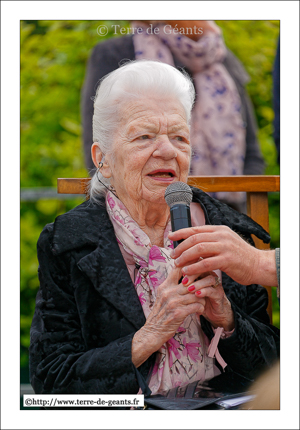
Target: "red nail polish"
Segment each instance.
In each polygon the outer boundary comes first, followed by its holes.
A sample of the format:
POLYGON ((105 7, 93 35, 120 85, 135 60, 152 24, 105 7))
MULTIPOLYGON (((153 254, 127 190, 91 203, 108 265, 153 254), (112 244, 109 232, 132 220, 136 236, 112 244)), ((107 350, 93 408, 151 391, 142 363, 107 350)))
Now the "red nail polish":
POLYGON ((194 285, 190 285, 188 288, 188 292, 189 290, 190 292, 195 290, 195 286, 194 285))
POLYGON ((189 281, 187 277, 185 276, 182 280, 182 284, 184 284, 184 285, 188 283, 188 281, 189 281))
POLYGON ((199 290, 195 292, 195 295, 200 296, 201 294, 201 290, 199 290))

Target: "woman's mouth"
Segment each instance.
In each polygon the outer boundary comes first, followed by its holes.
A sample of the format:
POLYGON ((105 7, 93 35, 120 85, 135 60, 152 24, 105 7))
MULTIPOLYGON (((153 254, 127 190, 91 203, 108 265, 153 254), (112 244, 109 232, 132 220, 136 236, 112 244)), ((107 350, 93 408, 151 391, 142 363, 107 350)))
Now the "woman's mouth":
POLYGON ((158 169, 160 170, 156 170, 149 173, 148 176, 155 180, 172 181, 175 177, 176 176, 174 171, 172 170, 162 169, 158 169))

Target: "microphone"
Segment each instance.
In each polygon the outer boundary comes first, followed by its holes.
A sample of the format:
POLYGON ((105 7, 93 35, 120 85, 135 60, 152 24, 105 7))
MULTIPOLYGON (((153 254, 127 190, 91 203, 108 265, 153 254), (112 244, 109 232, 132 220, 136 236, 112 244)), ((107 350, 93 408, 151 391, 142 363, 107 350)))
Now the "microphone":
MULTIPOLYGON (((173 232, 183 228, 191 227, 190 203, 191 203, 193 194, 190 188, 186 183, 180 182, 176 182, 169 185, 166 189, 165 194, 165 198, 166 202, 170 208, 172 230, 173 232)), ((174 241, 174 248, 176 248, 183 240, 178 241, 174 241)))

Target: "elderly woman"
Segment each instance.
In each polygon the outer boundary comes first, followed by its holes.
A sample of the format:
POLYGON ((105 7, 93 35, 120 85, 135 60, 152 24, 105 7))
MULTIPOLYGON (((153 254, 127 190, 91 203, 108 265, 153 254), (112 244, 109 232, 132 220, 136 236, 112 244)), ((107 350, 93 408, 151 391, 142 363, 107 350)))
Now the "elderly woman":
MULTIPOLYGON (((31 382, 36 393, 75 393, 108 394, 137 393, 147 383, 153 394, 198 380, 208 380, 224 371, 235 371, 251 378, 264 367, 269 365, 279 356, 279 331, 270 325, 266 311, 267 291, 258 285, 241 286, 219 271, 184 277, 182 267, 177 267, 172 257, 173 243, 168 236, 170 232, 170 211, 163 197, 167 186, 177 181, 187 182, 191 155, 189 125, 195 93, 190 79, 171 66, 153 61, 137 61, 123 66, 104 78, 99 86, 94 103, 92 158, 98 169, 90 185, 90 199, 45 227, 38 242, 39 274, 40 284, 31 331, 30 362, 31 382)), ((193 189, 191 208, 192 225, 227 225, 251 241, 250 234, 254 234, 266 241, 270 239, 263 229, 246 216, 238 213, 199 190, 193 189)), ((194 247, 192 263, 200 259, 194 247)))

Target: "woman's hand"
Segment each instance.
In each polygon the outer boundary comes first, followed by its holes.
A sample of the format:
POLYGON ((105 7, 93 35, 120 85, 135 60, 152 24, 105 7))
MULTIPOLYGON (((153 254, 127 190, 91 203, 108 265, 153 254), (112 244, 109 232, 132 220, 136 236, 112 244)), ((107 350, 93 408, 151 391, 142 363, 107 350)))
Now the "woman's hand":
POLYGON ((184 276, 182 282, 186 287, 188 292, 202 298, 204 309, 199 315, 203 315, 215 328, 222 327, 227 331, 234 329, 234 317, 231 305, 221 285, 221 281, 214 272, 207 272, 198 277, 195 275, 191 277, 184 276))
POLYGON ((182 272, 180 268, 174 268, 168 277, 157 289, 156 299, 151 312, 148 317, 144 326, 137 332, 133 338, 132 347, 132 362, 137 368, 154 352, 158 350, 163 344, 173 337, 179 327, 187 316, 194 313, 205 316, 212 324, 215 327, 222 326, 226 330, 231 330, 234 326, 233 314, 230 304, 221 286, 212 287, 216 282, 216 278, 215 274, 209 274, 202 279, 194 282, 195 290, 191 291, 188 288, 194 279, 191 277, 187 284, 178 283, 182 276, 182 272), (195 294, 196 291, 201 291, 201 294, 195 294))
MULTIPOLYGON (((261 251, 250 245, 238 235, 229 228, 225 226, 213 226, 208 225, 204 226, 194 227, 179 230, 168 235, 171 240, 184 240, 174 251, 171 257, 175 259, 176 266, 182 268, 182 272, 188 276, 192 275, 201 274, 218 269, 224 272, 238 283, 245 285, 255 283, 260 266, 260 261, 262 257, 261 252, 266 253, 266 251, 261 251)), ((262 279, 256 282, 261 283, 262 279)), ((274 268, 275 266, 275 256, 274 258, 274 268)))
POLYGON ((204 309, 204 300, 194 295, 190 295, 182 283, 178 283, 183 274, 180 268, 174 268, 164 282, 157 288, 156 295, 156 299, 151 312, 148 317, 144 326, 134 335, 132 343, 132 362, 137 367, 141 365, 152 353, 157 351, 164 343, 174 336, 178 328, 189 314, 196 313, 201 313, 204 309))

